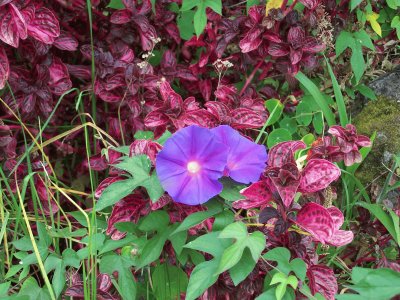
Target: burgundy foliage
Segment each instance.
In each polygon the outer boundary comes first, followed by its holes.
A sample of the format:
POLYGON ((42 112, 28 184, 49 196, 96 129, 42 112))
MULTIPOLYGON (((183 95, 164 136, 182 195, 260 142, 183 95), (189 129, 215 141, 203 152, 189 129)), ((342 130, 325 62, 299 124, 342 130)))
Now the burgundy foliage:
MULTIPOLYGON (((92 130, 96 140, 91 147, 88 162, 83 128, 71 131, 44 147, 44 153, 54 161, 61 162, 53 174, 50 167, 42 164, 42 158, 38 151, 31 151, 30 160, 35 174, 33 178, 41 208, 40 212, 47 216, 60 210, 53 199, 55 191, 46 186, 46 175, 54 176, 81 195, 91 195, 89 168, 97 172, 101 181, 94 193, 96 200, 110 184, 124 179, 125 173, 113 167, 122 155, 109 145, 126 145, 130 156, 146 154, 154 168, 156 155, 163 147, 156 140, 167 130, 172 133, 189 125, 197 125, 210 128, 223 124, 229 125, 253 140, 268 118, 265 101, 270 98, 280 98, 289 112, 299 101, 285 102, 286 94, 299 96, 303 93, 293 76, 299 71, 314 72, 320 68, 318 52, 325 49, 324 40, 312 33, 321 16, 319 9, 330 14, 335 28, 343 28, 349 13, 347 1, 323 0, 298 0, 305 6, 303 12, 295 11, 292 6, 272 10, 266 17, 264 5, 252 6, 246 15, 245 4, 238 5, 237 1, 225 1, 222 16, 208 10, 206 29, 199 37, 183 40, 177 24, 181 14, 170 8, 175 4, 182 5, 180 0, 156 1, 154 14, 151 1, 122 0, 124 8, 118 10, 106 7, 110 1, 92 0, 93 46, 89 32, 86 0, 62 0, 50 1, 28 0, 0 0, 0 96, 13 112, 17 112, 34 137, 59 103, 41 137, 49 140, 85 122, 93 121, 116 141, 110 144, 109 137, 92 130), (134 139, 136 131, 153 131, 154 139, 134 139), (266 78, 275 80, 277 88, 263 83, 266 78), (283 96, 280 89, 286 82, 290 85, 283 96), (108 148, 105 156, 101 148, 108 148)), ((232 203, 238 220, 244 216, 256 219, 267 238, 267 248, 287 247, 294 257, 302 258, 307 264, 307 278, 312 294, 319 293, 333 300, 338 287, 334 270, 319 264, 318 243, 339 247, 352 243, 354 236, 353 231, 340 229, 344 221, 342 211, 330 205, 326 207, 310 201, 308 197, 322 199, 325 191, 340 177, 340 170, 334 163, 344 161, 346 166, 361 162, 360 148, 372 145, 367 137, 358 135, 354 126, 331 126, 327 135, 317 140, 308 151, 302 141, 283 142, 269 149, 269 160, 261 180, 240 191, 243 198, 232 203)), ((107 221, 106 233, 114 240, 121 240, 126 235, 114 226, 119 222, 137 222, 152 211, 160 209, 167 210, 171 223, 182 222, 188 215, 206 210, 205 206, 187 206, 175 203, 166 193, 155 203, 150 200, 145 189, 140 188, 114 205, 107 221)), ((10 188, 13 193, 28 173, 27 164, 18 160, 26 151, 21 127, 8 107, 0 105, 0 162, 4 171, 10 178, 10 188)), ((236 288, 226 272, 202 295, 201 299, 239 298, 253 299, 261 293, 265 275, 270 269, 259 261, 253 272, 236 288)), ((98 299, 119 299, 112 288, 110 275, 98 274, 98 299)), ((383 226, 378 222, 373 223, 368 212, 360 210, 359 226, 375 232, 383 226)), ((84 298, 83 281, 75 278, 65 292, 65 296, 84 298)), ((209 218, 188 230, 190 236, 212 230, 214 219, 209 218)), ((399 270, 398 264, 385 258, 378 265, 399 270)), ((60 203, 65 211, 77 210, 61 195, 60 203)), ((33 211, 33 203, 30 188, 26 194, 28 210, 33 211)), ((80 206, 89 211, 89 202, 81 201, 80 206)), ((176 259, 172 253, 167 259, 176 259)), ((184 270, 190 274, 190 267, 184 270)))

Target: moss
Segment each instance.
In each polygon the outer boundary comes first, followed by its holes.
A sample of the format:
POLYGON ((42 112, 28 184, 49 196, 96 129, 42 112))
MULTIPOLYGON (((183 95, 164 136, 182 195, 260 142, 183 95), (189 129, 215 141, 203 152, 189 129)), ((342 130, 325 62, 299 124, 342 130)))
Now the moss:
POLYGON ((358 133, 370 136, 376 131, 377 135, 372 150, 357 172, 357 177, 365 184, 377 179, 378 183, 382 183, 386 178, 379 176, 386 171, 386 169, 383 164, 388 165, 392 158, 393 154, 400 153, 400 104, 392 100, 384 98, 379 98, 378 100, 370 102, 353 121, 353 124, 357 127, 358 133))

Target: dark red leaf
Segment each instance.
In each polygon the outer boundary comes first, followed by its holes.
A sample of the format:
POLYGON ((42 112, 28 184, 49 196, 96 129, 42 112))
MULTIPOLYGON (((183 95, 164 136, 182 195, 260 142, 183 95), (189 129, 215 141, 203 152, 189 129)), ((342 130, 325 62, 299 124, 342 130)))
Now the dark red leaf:
POLYGON ((59 23, 57 19, 51 11, 45 7, 41 7, 37 9, 32 5, 30 5, 22 11, 22 13, 26 21, 27 25, 27 29, 28 35, 46 44, 52 44, 55 40, 60 34, 60 28, 59 23))
POLYGON ((78 47, 78 42, 73 35, 65 31, 61 31, 60 35, 56 38, 54 42, 54 46, 61 50, 72 51, 76 51, 78 47))
POLYGON ((266 120, 264 117, 263 117, 258 113, 253 111, 253 110, 245 108, 236 108, 238 109, 234 109, 231 113, 232 121, 231 126, 237 129, 243 129, 258 128, 263 126, 266 120))
POLYGON ((294 49, 296 49, 300 48, 303 44, 305 37, 305 33, 302 27, 298 26, 294 26, 296 27, 291 27, 288 32, 287 40, 291 45, 294 49))
POLYGON ((336 278, 334 272, 329 268, 325 266, 321 265, 312 265, 307 271, 307 276, 310 281, 310 288, 313 295, 319 293, 323 295, 327 300, 334 300, 336 295, 338 291, 338 286, 336 278))
POLYGON ((4 48, 2 49, 0 49, 0 90, 3 89, 8 79, 10 73, 9 62, 4 48))
POLYGON ((48 84, 52 92, 53 93, 57 95, 61 95, 72 87, 72 83, 70 79, 68 69, 58 57, 54 57, 52 63, 48 68, 49 72, 49 80, 48 84))
POLYGON ((257 182, 252 184, 248 187, 240 191, 240 194, 244 196, 246 199, 235 201, 232 206, 237 209, 247 209, 252 208, 265 207, 272 199, 272 195, 268 183, 264 180, 257 182))
POLYGON ((196 125, 208 128, 216 127, 214 126, 218 125, 218 120, 211 113, 204 109, 200 109, 192 111, 191 111, 185 114, 182 119, 186 125, 196 125))
POLYGON ((116 24, 124 24, 130 22, 133 15, 131 11, 127 9, 123 9, 121 10, 114 11, 112 15, 111 14, 110 22, 116 24))
POLYGON ((322 206, 316 203, 310 202, 303 206, 298 213, 297 217, 296 222, 299 226, 313 235, 313 237, 322 243, 325 244, 330 240, 335 230, 335 225, 328 211, 322 206))
POLYGON ((293 156, 294 154, 297 150, 306 148, 306 146, 304 142, 300 141, 289 141, 287 142, 283 142, 276 145, 270 150, 269 155, 268 166, 273 167, 282 167, 284 163, 290 162, 294 162, 294 158, 293 156))
POLYGON ((296 65, 297 64, 301 61, 303 53, 302 49, 298 49, 296 50, 292 48, 290 50, 290 61, 292 65, 296 65))
POLYGON ((308 37, 304 42, 302 47, 303 51, 313 53, 317 53, 325 49, 325 45, 322 44, 317 41, 318 40, 312 37, 308 37))
POLYGON ((327 160, 321 159, 313 159, 308 162, 306 166, 302 172, 302 176, 300 186, 301 191, 308 193, 316 192, 326 188, 334 181, 338 179, 341 173, 340 169, 335 165, 327 160))
POLYGON ((0 40, 7 44, 12 46, 16 48, 19 46, 19 39, 26 39, 27 35, 27 26, 23 16, 17 7, 13 6, 15 5, 11 3, 10 4, 0 7, 0 40))
POLYGON ((285 45, 281 44, 279 44, 273 43, 275 44, 270 44, 268 48, 268 53, 273 56, 277 57, 281 57, 285 56, 289 54, 289 50, 288 49, 285 45))
POLYGON ((145 117, 144 122, 145 126, 152 128, 165 125, 169 123, 170 119, 163 113, 159 111, 154 111, 150 113, 145 117))
POLYGON ((249 52, 258 48, 262 42, 262 40, 261 35, 263 31, 260 27, 256 26, 254 27, 253 27, 239 43, 240 48, 243 53, 245 53, 249 52))

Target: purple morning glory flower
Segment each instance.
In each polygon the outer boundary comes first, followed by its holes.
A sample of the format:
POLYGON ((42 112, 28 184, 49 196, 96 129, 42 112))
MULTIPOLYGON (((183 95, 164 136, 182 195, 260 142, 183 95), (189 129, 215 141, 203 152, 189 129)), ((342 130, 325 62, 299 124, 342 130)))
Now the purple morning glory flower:
POLYGON ((215 139, 215 135, 208 129, 192 125, 182 129, 173 134, 165 143, 163 148, 158 154, 156 158, 156 171, 162 186, 174 200, 174 201, 190 205, 196 205, 204 203, 221 192, 223 187, 218 179, 222 177, 227 163, 228 151, 227 146, 215 139))
POLYGON ((229 126, 225 125, 221 125, 211 130, 221 142, 228 146, 229 150, 226 168, 225 169, 224 176, 228 176, 238 182, 247 184, 249 183, 258 181, 265 168, 267 159, 268 158, 265 146, 257 144, 239 134, 240 133, 229 126))

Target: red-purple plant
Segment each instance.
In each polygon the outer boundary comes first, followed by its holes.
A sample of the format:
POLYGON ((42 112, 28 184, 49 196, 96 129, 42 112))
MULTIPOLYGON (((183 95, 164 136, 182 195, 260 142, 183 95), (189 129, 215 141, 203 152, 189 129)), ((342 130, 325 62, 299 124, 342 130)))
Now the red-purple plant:
MULTIPOLYGON (((294 158, 294 152, 300 149, 303 149, 307 146, 302 142, 284 142, 277 145, 272 148, 269 153, 268 167, 265 172, 267 182, 263 185, 270 188, 268 195, 273 195, 275 191, 278 193, 285 207, 290 207, 297 192, 306 193, 313 193, 324 189, 327 187, 340 176, 340 169, 329 161, 321 159, 311 159, 302 170, 299 169, 294 158)), ((249 187, 245 194, 253 190, 259 190, 260 183, 255 183, 256 188, 249 187)), ((256 196, 257 201, 259 201, 259 196, 256 196)), ((267 202, 269 199, 265 199, 267 202)))

